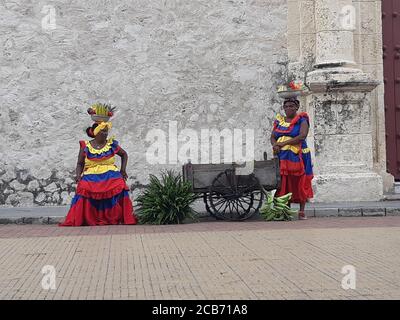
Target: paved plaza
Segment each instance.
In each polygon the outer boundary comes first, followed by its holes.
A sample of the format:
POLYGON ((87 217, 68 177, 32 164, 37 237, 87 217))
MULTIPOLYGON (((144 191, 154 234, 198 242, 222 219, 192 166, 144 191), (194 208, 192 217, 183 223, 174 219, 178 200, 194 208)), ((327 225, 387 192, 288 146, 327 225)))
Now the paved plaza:
POLYGON ((400 216, 380 217, 313 218, 306 221, 280 222, 248 221, 240 223, 210 221, 183 225, 159 226, 146 225, 61 228, 55 225, 0 225, 0 299, 242 299, 400 299, 400 216), (355 288, 343 289, 342 284, 347 270, 353 267, 355 271, 355 288), (43 281, 50 275, 54 275, 53 282, 43 281), (45 286, 51 282, 54 287, 45 286))

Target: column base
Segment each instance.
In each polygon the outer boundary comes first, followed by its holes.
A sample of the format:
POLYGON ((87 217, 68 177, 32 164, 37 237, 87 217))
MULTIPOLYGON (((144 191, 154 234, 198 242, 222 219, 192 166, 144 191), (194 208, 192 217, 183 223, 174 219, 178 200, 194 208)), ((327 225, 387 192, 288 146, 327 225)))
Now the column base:
POLYGON ((363 92, 369 92, 376 88, 379 82, 371 77, 371 75, 363 72, 359 69, 342 67, 336 67, 334 68, 318 69, 307 74, 307 82, 313 94, 314 93, 320 93, 332 91, 340 91, 363 92))
POLYGON ((313 202, 339 202, 362 201, 379 201, 383 199, 383 182, 381 176, 373 172, 371 173, 359 173, 337 174, 324 174, 315 176, 313 181, 314 195, 313 202))

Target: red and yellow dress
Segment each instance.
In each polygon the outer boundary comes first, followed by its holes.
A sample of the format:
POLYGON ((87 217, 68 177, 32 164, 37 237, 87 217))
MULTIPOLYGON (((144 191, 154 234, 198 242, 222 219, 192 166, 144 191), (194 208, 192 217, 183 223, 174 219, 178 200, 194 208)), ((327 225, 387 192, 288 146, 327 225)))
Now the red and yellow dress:
POLYGON ((77 186, 76 190, 76 194, 72 201, 70 209, 64 222, 59 226, 83 226, 127 224, 136 224, 137 221, 129 195, 129 189, 118 168, 115 164, 115 155, 120 149, 118 142, 111 137, 102 149, 96 149, 92 147, 89 141, 80 141, 80 146, 85 156, 85 163, 82 177, 77 186))
MULTIPOLYGON (((292 202, 296 203, 307 202, 308 199, 313 197, 312 183, 313 173, 310 149, 308 148, 306 140, 302 140, 298 145, 287 145, 282 147, 278 155, 280 162, 281 186, 277 193, 277 196, 282 196, 288 193, 292 193, 291 203, 292 202)), ((301 125, 305 120, 309 125, 309 117, 307 113, 303 112, 297 115, 290 123, 286 122, 284 117, 279 114, 276 117, 273 127, 273 132, 277 142, 283 142, 293 138, 299 135, 301 125)))

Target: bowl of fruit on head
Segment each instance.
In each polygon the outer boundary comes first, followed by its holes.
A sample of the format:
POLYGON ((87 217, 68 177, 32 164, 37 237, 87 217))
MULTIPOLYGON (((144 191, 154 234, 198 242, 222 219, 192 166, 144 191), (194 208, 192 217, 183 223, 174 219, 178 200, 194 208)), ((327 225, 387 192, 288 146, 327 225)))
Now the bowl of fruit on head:
POLYGON ((304 85, 302 81, 291 81, 288 86, 284 85, 279 86, 277 92, 279 96, 280 97, 284 99, 293 98, 295 98, 301 95, 306 91, 307 87, 304 85))
POLYGON ((115 107, 110 106, 112 105, 97 103, 93 105, 87 110, 88 113, 91 117, 93 121, 97 123, 104 122, 108 122, 110 118, 114 115, 115 107))

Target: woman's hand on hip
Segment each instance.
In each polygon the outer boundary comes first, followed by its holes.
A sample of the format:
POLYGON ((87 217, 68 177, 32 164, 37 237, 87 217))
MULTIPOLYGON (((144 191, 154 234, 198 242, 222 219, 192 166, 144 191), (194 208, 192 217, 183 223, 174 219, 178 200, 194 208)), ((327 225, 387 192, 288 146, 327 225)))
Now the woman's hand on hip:
POLYGON ((124 180, 127 180, 128 178, 128 176, 125 170, 120 170, 120 172, 124 180))

